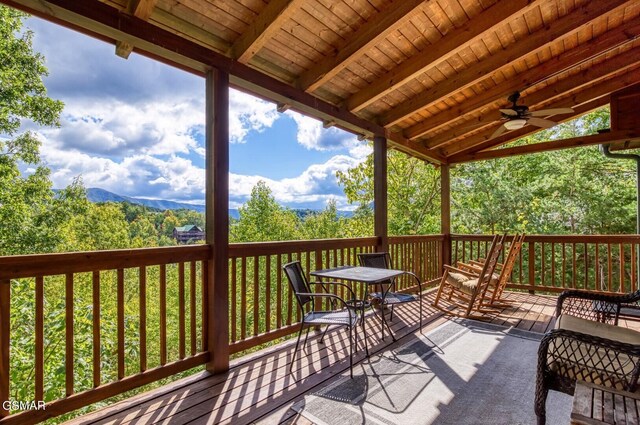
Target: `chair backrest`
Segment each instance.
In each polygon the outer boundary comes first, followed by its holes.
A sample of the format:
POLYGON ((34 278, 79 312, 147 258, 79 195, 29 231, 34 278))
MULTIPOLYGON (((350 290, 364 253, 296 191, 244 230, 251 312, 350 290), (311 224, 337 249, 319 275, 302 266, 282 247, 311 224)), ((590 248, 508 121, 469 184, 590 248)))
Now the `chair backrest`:
POLYGON ((357 254, 360 265, 364 267, 368 267, 390 269, 391 267, 391 263, 390 256, 388 252, 377 252, 375 253, 361 253, 357 254))
POLYGON ((506 238, 506 235, 501 236, 497 235, 494 238, 488 254, 478 278, 478 284, 476 288, 477 294, 481 294, 481 297, 484 297, 498 262, 499 257, 504 246, 504 242, 506 238))
POLYGON ((510 245, 509 251, 505 260, 503 264, 500 276, 498 283, 498 287, 502 287, 506 284, 510 277, 513 270, 514 266, 522 247, 525 235, 524 233, 521 235, 516 234, 513 239, 510 245))
POLYGON ((295 295, 300 307, 304 314, 304 307, 308 302, 312 301, 312 297, 305 295, 299 295, 302 293, 311 293, 310 286, 299 261, 294 261, 284 265, 283 269, 289 281, 291 289, 295 295))

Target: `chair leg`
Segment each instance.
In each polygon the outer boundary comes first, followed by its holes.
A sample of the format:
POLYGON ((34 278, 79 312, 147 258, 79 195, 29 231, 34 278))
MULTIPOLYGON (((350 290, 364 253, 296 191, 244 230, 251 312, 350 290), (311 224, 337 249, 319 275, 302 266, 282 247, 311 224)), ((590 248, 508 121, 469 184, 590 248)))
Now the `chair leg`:
POLYGON ((369 357, 368 345, 367 341, 366 328, 364 318, 364 308, 363 306, 361 316, 363 337, 365 348, 367 358, 368 357, 369 357))
POLYGON ((290 367, 290 374, 292 371, 292 369, 297 351, 299 346, 300 340, 304 325, 304 319, 301 324, 301 326, 298 335, 295 348, 293 353, 292 356, 290 367))
POLYGON ((394 305, 391 305, 390 321, 393 321, 394 305))
POLYGON ((419 298, 419 313, 420 317, 419 318, 419 323, 420 329, 422 332, 422 305, 423 299, 422 301, 422 296, 420 293, 419 298))
POLYGON ((349 327, 350 341, 350 374, 351 380, 353 377, 353 342, 356 326, 351 326, 349 327))
POLYGON ((330 326, 331 325, 327 325, 327 326, 324 331, 320 339, 319 338, 319 343, 323 344, 324 342, 324 338, 330 326))
POLYGON ((448 273, 448 270, 445 270, 435 299, 433 305, 437 307, 438 303, 443 291, 448 273))
POLYGON ((303 343, 303 347, 302 348, 305 353, 307 352, 307 342, 310 329, 310 327, 307 327, 307 330, 305 334, 305 339, 303 343))

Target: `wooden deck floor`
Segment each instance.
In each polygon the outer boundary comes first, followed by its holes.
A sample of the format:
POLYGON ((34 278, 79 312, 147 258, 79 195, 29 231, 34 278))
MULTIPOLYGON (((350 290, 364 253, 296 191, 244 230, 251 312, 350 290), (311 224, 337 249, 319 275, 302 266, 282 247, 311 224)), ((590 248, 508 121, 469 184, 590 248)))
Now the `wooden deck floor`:
MULTIPOLYGON (((291 374, 288 369, 295 341, 291 341, 233 362, 228 374, 213 376, 203 373, 182 380, 154 391, 137 396, 69 422, 74 425, 91 423, 106 424, 213 424, 224 423, 243 424, 256 423, 264 425, 286 423, 308 424, 305 418, 299 417, 290 408, 297 400, 348 369, 348 349, 345 331, 336 330, 328 332, 324 345, 318 343, 318 335, 309 338, 307 352, 300 351, 291 374)), ((542 333, 552 327, 556 297, 509 292, 506 297, 512 305, 500 313, 486 318, 491 323, 542 333)), ((397 313, 391 326, 398 341, 394 342, 388 337, 383 341, 379 341, 379 322, 367 319, 369 348, 371 354, 386 350, 405 343, 418 332, 418 306, 413 303, 396 308, 397 313)), ((425 296, 423 307, 423 332, 436 327, 448 319, 443 313, 431 306, 434 295, 433 291, 425 296)), ((640 329, 640 323, 622 321, 621 325, 640 329)), ((355 356, 354 362, 365 358, 363 350, 355 356)))

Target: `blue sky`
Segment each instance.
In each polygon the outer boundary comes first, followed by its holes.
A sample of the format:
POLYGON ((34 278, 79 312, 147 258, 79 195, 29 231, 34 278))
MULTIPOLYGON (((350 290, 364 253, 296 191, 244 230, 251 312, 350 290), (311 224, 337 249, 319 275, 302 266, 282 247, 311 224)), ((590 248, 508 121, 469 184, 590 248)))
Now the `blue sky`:
MULTIPOLYGON (((86 187, 99 187, 122 195, 200 203, 204 200, 204 127, 204 79, 132 53, 127 61, 116 56, 114 46, 36 18, 30 18, 24 24, 34 32, 34 49, 44 55, 49 74, 45 81, 50 96, 65 103, 60 128, 40 128, 26 122, 23 128, 36 131, 42 141, 42 158, 52 170, 51 178, 56 188, 67 186, 76 176, 81 176, 86 187)), ((337 129, 323 129, 320 121, 289 111, 278 114, 275 105, 233 89, 230 94, 230 208, 246 202, 254 185, 261 179, 268 184, 279 203, 295 208, 323 208, 330 199, 335 199, 339 209, 350 209, 335 176, 336 171, 345 170, 360 163, 371 151, 367 143, 359 141, 355 136, 337 129)))

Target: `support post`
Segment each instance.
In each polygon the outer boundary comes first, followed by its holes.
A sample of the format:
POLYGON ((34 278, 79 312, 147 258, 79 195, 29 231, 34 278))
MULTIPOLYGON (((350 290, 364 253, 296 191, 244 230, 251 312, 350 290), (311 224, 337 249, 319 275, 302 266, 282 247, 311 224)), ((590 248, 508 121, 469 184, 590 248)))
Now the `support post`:
POLYGON ((208 287, 207 310, 208 351, 211 357, 206 369, 213 373, 221 373, 229 370, 229 330, 228 271, 228 245, 229 219, 228 210, 229 188, 229 74, 213 68, 206 73, 206 242, 212 248, 207 267, 208 271, 207 282, 208 287))
POLYGON ((387 175, 387 139, 382 136, 375 136, 373 141, 374 153, 374 230, 375 236, 379 238, 379 244, 377 247, 377 252, 385 252, 389 250, 388 241, 388 228, 387 217, 388 198, 387 175))
MULTIPOLYGON (((441 232, 444 237, 442 251, 442 265, 447 264, 451 264, 451 207, 450 184, 450 167, 448 164, 444 164, 440 167, 441 177, 441 232)), ((444 269, 441 269, 441 273, 444 273, 444 269)))
POLYGON ((0 280, 0 418, 4 417, 9 415, 9 410, 4 409, 4 402, 9 401, 9 381, 10 343, 10 279, 0 280))

